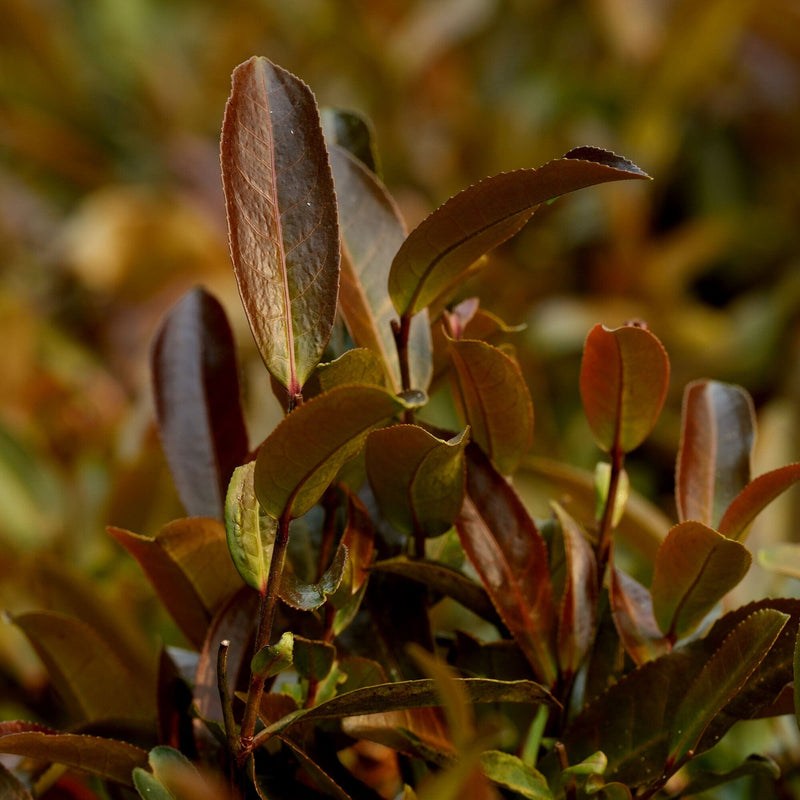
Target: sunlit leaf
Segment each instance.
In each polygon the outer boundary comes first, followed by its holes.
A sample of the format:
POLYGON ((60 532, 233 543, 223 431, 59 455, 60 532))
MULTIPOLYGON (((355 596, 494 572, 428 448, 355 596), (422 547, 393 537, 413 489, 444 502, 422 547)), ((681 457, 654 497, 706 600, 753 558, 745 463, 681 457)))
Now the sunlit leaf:
POLYGON ((676 498, 679 520, 695 520, 711 527, 717 526, 730 503, 750 480, 750 464, 755 433, 755 414, 751 398, 741 387, 714 381, 697 381, 688 385, 684 391, 681 440, 676 469, 676 498))
POLYGON ((320 117, 323 130, 329 150, 333 150, 335 146, 339 146, 355 157, 371 172, 378 176, 380 172, 374 132, 371 120, 352 110, 326 107, 320 110, 320 117))
POLYGON ((361 347, 347 351, 334 361, 319 365, 305 386, 310 390, 309 395, 323 394, 338 386, 351 384, 374 385, 385 385, 385 377, 381 363, 377 355, 369 349, 361 347))
POLYGON ((665 350, 657 338, 646 329, 630 325, 611 330, 597 324, 590 332, 585 343, 580 378, 580 391, 585 412, 593 435, 600 448, 607 452, 629 452, 639 446, 650 433, 660 413, 664 401, 669 380, 669 363, 665 350))
POLYGON ((283 419, 262 445, 256 460, 255 475, 256 494, 264 510, 277 520, 284 513, 296 518, 307 512, 320 498, 342 465, 360 451, 368 434, 372 429, 399 412, 413 405, 376 386, 346 386, 337 388, 305 403, 283 419))
POLYGON ((569 192, 603 182, 647 177, 637 166, 613 153, 593 148, 579 148, 536 169, 522 169, 488 178, 457 194, 424 220, 408 237, 394 258, 389 279, 389 290, 396 310, 402 316, 413 315, 427 306, 446 286, 450 285, 480 257, 519 231, 541 203, 569 192))
POLYGON ((336 310, 339 274, 339 230, 333 181, 315 100, 309 88, 300 80, 263 57, 253 57, 235 69, 222 128, 221 161, 232 257, 239 290, 256 343, 270 373, 287 389, 290 397, 297 395, 321 356, 331 334, 336 310))
POLYGON ((189 515, 221 518, 228 482, 235 467, 243 462, 248 451, 248 441, 240 402, 238 377, 233 336, 223 308, 215 298, 201 288, 196 288, 185 295, 166 315, 154 341, 151 357, 158 426, 170 469, 182 501, 189 515))
POLYGON ((544 776, 534 768, 526 764, 519 758, 511 754, 496 750, 484 751, 480 759, 481 767, 485 775, 494 782, 528 800, 552 800, 553 795, 544 776))
POLYGON ((780 777, 781 771, 777 763, 771 757, 760 755, 751 755, 740 765, 733 769, 722 772, 702 771, 692 774, 688 785, 680 791, 683 796, 691 796, 702 792, 706 792, 717 787, 738 779, 749 776, 759 776, 774 780, 780 777))
POLYGON ((349 558, 348 549, 344 544, 340 544, 331 564, 316 583, 307 583, 299 579, 294 573, 284 570, 279 591, 280 598, 290 606, 298 610, 311 611, 321 607, 329 597, 335 593, 341 584, 349 558))
POLYGON ((604 752, 598 751, 584 758, 579 762, 571 765, 562 770, 562 774, 576 776, 600 776, 604 774, 608 765, 608 759, 604 752))
POLYGON ((725 594, 736 586, 746 573, 752 561, 749 551, 737 542, 730 540, 699 522, 688 521, 675 526, 661 545, 656 558, 651 590, 654 614, 662 633, 677 639, 693 631, 725 594))

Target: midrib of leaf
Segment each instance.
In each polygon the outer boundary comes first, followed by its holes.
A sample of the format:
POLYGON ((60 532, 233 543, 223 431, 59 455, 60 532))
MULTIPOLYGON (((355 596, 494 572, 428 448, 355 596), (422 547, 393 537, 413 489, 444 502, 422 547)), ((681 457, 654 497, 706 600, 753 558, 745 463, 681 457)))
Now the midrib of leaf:
POLYGON ((699 582, 707 565, 715 552, 716 548, 712 548, 708 553, 699 568, 694 579, 689 585, 675 609, 671 622, 670 629, 666 636, 674 636, 677 623, 681 611, 688 600, 692 592, 699 582))
MULTIPOLYGON (((490 426, 489 424, 490 416, 485 405, 480 391, 471 391, 470 394, 477 399, 473 409, 476 405, 479 412, 482 431, 486 437, 486 444, 489 451, 487 454, 491 460, 494 456, 493 437, 490 432, 490 426)), ((472 386, 476 386, 477 382, 474 378, 468 363, 461 355, 457 353, 457 348, 452 348, 451 351, 460 362, 467 374, 472 386)), ((464 405, 465 412, 472 427, 475 427, 469 411, 470 406, 466 403, 466 395, 463 387, 459 380, 459 387, 464 405)))

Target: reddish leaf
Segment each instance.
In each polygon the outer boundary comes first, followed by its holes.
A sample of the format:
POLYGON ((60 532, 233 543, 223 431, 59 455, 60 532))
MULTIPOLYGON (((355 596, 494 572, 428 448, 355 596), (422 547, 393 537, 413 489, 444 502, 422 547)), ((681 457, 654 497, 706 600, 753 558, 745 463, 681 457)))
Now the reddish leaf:
POLYGON ((585 343, 580 378, 580 390, 584 408, 592 433, 600 448, 607 452, 629 452, 639 446, 651 431, 660 413, 665 397, 669 379, 669 363, 666 352, 657 338, 647 330, 636 326, 626 326, 612 330, 597 324, 590 332, 585 343))
POLYGON ((315 99, 309 88, 299 79, 262 57, 254 57, 234 69, 231 94, 226 107, 221 140, 221 165, 228 217, 231 253, 239 290, 256 343, 271 374, 295 397, 319 360, 330 337, 336 312, 339 272, 339 236, 336 203, 332 177, 315 99))
POLYGON ((353 156, 372 173, 379 177, 380 171, 373 127, 369 119, 350 109, 330 108, 321 109, 320 115, 325 137, 330 152, 336 149, 343 149, 353 156))
POLYGON ((538 676, 546 685, 553 686, 557 676, 555 649, 555 612, 545 543, 534 523, 514 491, 477 448, 470 446, 468 450, 467 471, 467 497, 456 525, 462 545, 472 564, 478 573, 496 609, 538 676))
POLYGON ((233 469, 243 462, 248 451, 247 435, 240 403, 239 386, 233 337, 223 308, 215 298, 200 287, 189 292, 169 311, 155 337, 151 357, 158 428, 172 475, 185 508, 190 515, 222 518, 225 494, 233 469))
POLYGON ((750 480, 750 463, 755 433, 755 414, 751 398, 742 387, 711 381, 697 381, 688 385, 684 393, 681 440, 676 469, 676 502, 680 521, 695 520, 711 527, 717 526, 726 508, 750 480))

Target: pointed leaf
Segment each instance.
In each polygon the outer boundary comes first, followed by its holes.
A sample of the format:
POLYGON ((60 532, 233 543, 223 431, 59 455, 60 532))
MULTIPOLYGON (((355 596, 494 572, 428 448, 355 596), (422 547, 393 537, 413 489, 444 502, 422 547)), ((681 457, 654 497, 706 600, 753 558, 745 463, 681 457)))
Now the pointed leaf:
POLYGON ((307 583, 301 580, 294 574, 286 570, 283 571, 279 593, 280 598, 286 603, 297 610, 312 611, 321 607, 331 595, 335 594, 341 584, 349 559, 349 555, 347 547, 340 543, 333 561, 317 583, 307 583))
POLYGON ((366 452, 367 474, 381 514, 398 530, 412 537, 418 531, 429 537, 441 535, 451 527, 462 505, 464 489, 464 449, 468 441, 466 430, 449 441, 441 440, 416 425, 394 425, 371 433, 367 439, 366 452))
POLYGON ((627 453, 639 446, 650 433, 660 413, 664 401, 669 380, 669 363, 666 352, 658 339, 646 329, 631 325, 611 330, 597 324, 590 332, 585 343, 580 378, 580 390, 584 408, 592 433, 599 447, 605 451, 627 453))
POLYGON ((253 57, 233 70, 232 91, 226 107, 221 140, 221 162, 233 264, 239 290, 256 343, 270 373, 287 389, 290 396, 296 396, 322 355, 331 334, 336 310, 339 274, 339 236, 336 200, 331 172, 314 96, 304 82, 262 57, 253 57))
POLYGON ((694 520, 716 528, 728 506, 750 480, 750 463, 755 433, 755 414, 752 401, 748 393, 738 386, 712 381, 698 381, 688 385, 684 393, 681 440, 676 469, 676 502, 680 521, 694 520))
POLYGON ((372 429, 399 412, 414 405, 377 386, 342 386, 305 403, 283 420, 263 443, 256 460, 255 475, 256 494, 265 511, 277 520, 284 513, 294 517, 302 516, 318 501, 343 464, 360 451, 368 434, 372 429))
POLYGON ((316 786, 327 796, 340 800, 352 800, 352 796, 342 788, 317 759, 311 757, 301 746, 299 742, 293 740, 290 736, 280 738, 292 751, 297 760, 316 786))
POLYGON ((214 297, 200 287, 190 291, 169 311, 155 337, 151 357, 157 421, 161 438, 172 475, 185 508, 190 515, 221 518, 227 485, 234 468, 243 462, 248 452, 248 442, 241 406, 233 336, 223 308, 214 297))
POLYGON ((408 237, 394 259, 389 280, 389 288, 395 308, 401 316, 413 315, 427 306, 445 286, 450 285, 480 257, 519 231, 540 204, 566 193, 603 182, 648 177, 632 163, 609 152, 592 148, 579 148, 536 169, 522 169, 488 178, 468 188, 449 200, 421 223, 408 237))
POLYGON ((553 795, 544 776, 536 769, 526 764, 516 756, 497 750, 489 750, 482 753, 480 761, 482 771, 490 780, 528 800, 553 800, 553 795))
POLYGON ((730 503, 719 524, 719 532, 732 539, 744 540, 750 525, 758 514, 774 499, 800 480, 800 464, 791 464, 763 474, 751 481, 730 503))
POLYGON ((651 589, 654 615, 662 632, 673 638, 680 638, 696 628, 708 612, 744 577, 752 561, 749 551, 740 544, 727 538, 698 522, 688 521, 674 527, 662 544, 656 558, 651 589))
POLYGON ((357 159, 372 173, 379 177, 380 173, 378 161, 378 156, 373 127, 369 119, 358 113, 349 109, 333 108, 321 108, 320 116, 325 138, 330 152, 337 146, 341 147, 357 159))
POLYGON ((555 650, 555 614, 546 547, 542 537, 520 500, 508 483, 476 448, 469 447, 467 466, 467 497, 456 525, 462 545, 471 563, 478 573, 496 609, 533 668, 536 675, 548 685, 554 685, 557 673, 555 650))
POLYGON ((267 645, 259 650, 254 656, 251 663, 251 669, 253 673, 267 679, 290 667, 293 662, 293 654, 294 638, 292 632, 286 631, 282 635, 279 641, 272 645, 267 645))

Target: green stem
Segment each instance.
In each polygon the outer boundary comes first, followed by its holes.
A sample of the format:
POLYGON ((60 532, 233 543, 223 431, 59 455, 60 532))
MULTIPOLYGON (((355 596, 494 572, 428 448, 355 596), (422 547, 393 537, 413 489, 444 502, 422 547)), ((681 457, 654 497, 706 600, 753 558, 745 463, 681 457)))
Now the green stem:
POLYGON ((614 510, 620 477, 623 469, 625 454, 623 450, 616 448, 611 453, 611 467, 609 484, 606 502, 600 524, 597 549, 598 575, 601 581, 608 561, 612 540, 614 510))

